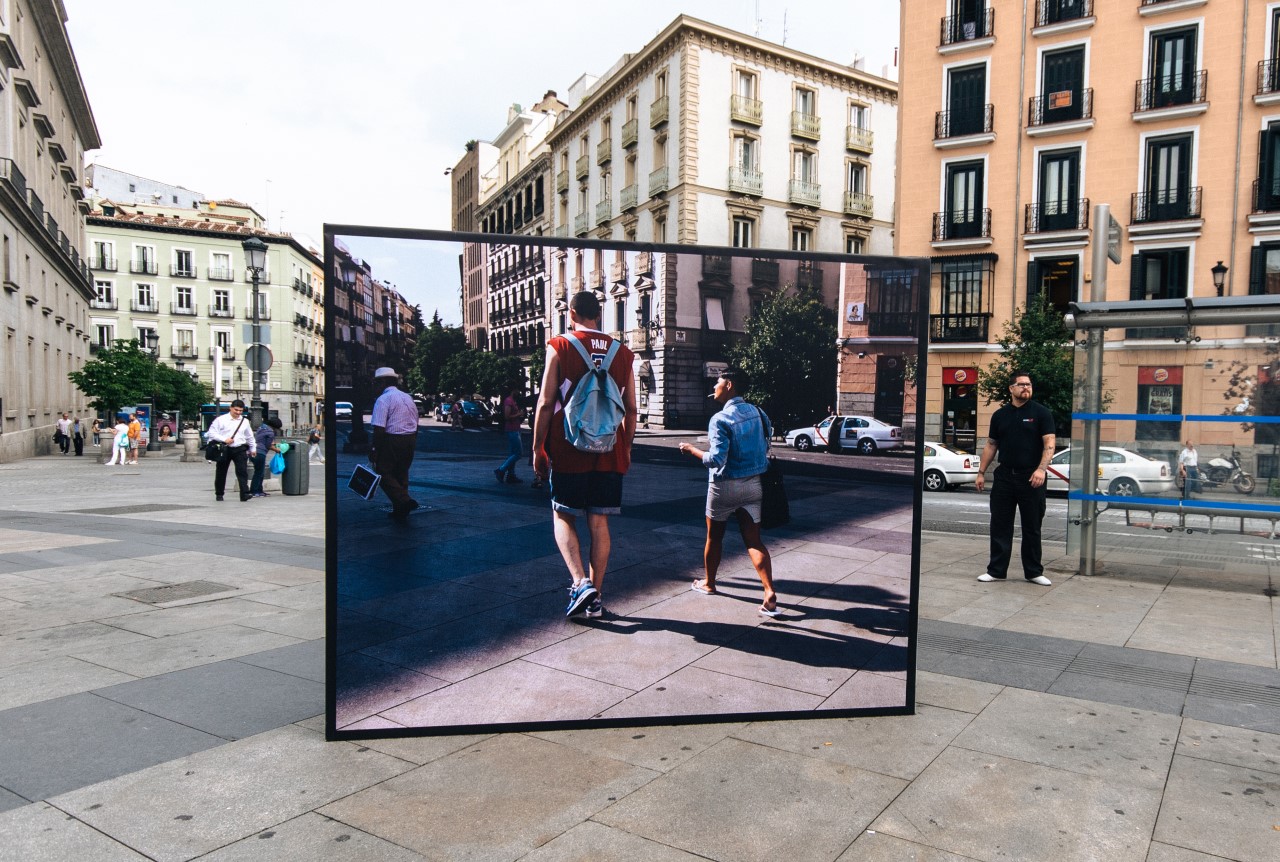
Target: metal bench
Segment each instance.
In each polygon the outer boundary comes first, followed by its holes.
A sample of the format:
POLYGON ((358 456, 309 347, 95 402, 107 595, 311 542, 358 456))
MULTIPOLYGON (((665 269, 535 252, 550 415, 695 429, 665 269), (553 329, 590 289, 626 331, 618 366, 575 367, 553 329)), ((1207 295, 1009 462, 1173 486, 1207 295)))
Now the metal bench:
POLYGON ((1127 526, 1135 526, 1131 520, 1132 512, 1148 512, 1151 516, 1150 530, 1164 529, 1167 533, 1177 530, 1193 531, 1186 524, 1187 516, 1203 516, 1208 518, 1208 534, 1214 534, 1215 519, 1226 518, 1237 519, 1239 523, 1239 533, 1244 534, 1244 521, 1249 520, 1267 521, 1270 525, 1270 539, 1276 539, 1277 523, 1280 519, 1280 506, 1253 505, 1201 500, 1173 500, 1166 502, 1156 502, 1149 499, 1129 500, 1102 495, 1098 495, 1098 502, 1109 510, 1121 510, 1125 512, 1127 526), (1161 525, 1156 522, 1158 513, 1172 513, 1177 515, 1178 525, 1161 525))

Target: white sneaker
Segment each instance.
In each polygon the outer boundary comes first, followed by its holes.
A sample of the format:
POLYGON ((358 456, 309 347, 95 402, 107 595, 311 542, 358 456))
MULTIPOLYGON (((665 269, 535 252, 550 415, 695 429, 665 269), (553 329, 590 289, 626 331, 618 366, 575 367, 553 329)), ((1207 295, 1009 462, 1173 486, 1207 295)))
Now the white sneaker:
POLYGON ((993 576, 988 573, 984 572, 976 578, 980 582, 992 582, 1004 580, 1003 578, 997 578, 993 576))
POLYGON ((1052 581, 1045 576, 1041 575, 1027 580, 1031 583, 1044 586, 1048 586, 1052 585, 1052 581))

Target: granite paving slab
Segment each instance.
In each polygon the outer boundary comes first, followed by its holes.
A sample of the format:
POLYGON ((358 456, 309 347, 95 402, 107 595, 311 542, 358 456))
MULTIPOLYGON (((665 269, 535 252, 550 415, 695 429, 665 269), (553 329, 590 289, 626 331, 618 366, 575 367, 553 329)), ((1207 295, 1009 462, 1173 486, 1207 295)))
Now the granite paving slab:
POLYGON ((434 862, 508 862, 519 858, 591 817, 654 779, 656 772, 601 756, 596 756, 527 735, 499 735, 320 808, 320 813, 423 855, 434 862), (483 800, 483 817, 477 810, 477 801, 483 800))
POLYGON ((447 681, 359 653, 348 653, 338 656, 336 673, 341 686, 337 699, 336 726, 344 728, 369 717, 447 685, 447 681))
POLYGON ((315 715, 324 705, 324 688, 322 683, 235 661, 222 661, 98 689, 94 694, 229 740, 239 739, 315 715))
POLYGON ((1146 862, 1222 862, 1223 857, 1206 854, 1200 852, 1153 841, 1150 846, 1146 862))
MULTIPOLYGON (((12 792, 0 787, 0 813, 29 805, 30 801, 12 792)), ((3 834, 3 826, 0 824, 0 834, 3 834)))
POLYGON ((222 744, 224 739, 89 693, 79 693, 0 712, 0 785, 33 802, 222 744))
POLYGON ((1276 814, 1280 797, 1280 774, 1179 755, 1174 758, 1153 838, 1157 841, 1241 862, 1273 862, 1280 854, 1280 831, 1275 828, 1280 819, 1276 814))
POLYGON ((925 704, 968 713, 979 713, 989 704, 1002 689, 999 685, 923 671, 916 671, 916 700, 918 704, 925 704))
POLYGON ((604 624, 598 622, 578 636, 565 639, 524 656, 526 661, 565 671, 634 691, 638 691, 691 664, 716 649, 716 645, 701 643, 684 632, 670 629, 654 629, 624 617, 604 624))
POLYGON ((291 725, 57 796, 50 803, 157 862, 184 862, 298 817, 312 809, 377 784, 412 768, 410 764, 363 747, 342 743, 326 743, 320 734, 291 725))
POLYGON ((854 634, 807 630, 798 626, 767 625, 753 628, 694 662, 694 667, 769 684, 782 686, 821 696, 831 695, 885 646, 881 641, 863 639, 854 634))
POLYGON ((902 709, 908 706, 905 676, 887 675, 863 670, 858 672, 823 702, 822 709, 902 709))
POLYGON ((595 821, 714 860, 762 862, 783 858, 797 861, 834 859, 905 786, 903 781, 844 764, 795 754, 735 739, 727 739, 707 749, 594 817, 595 821))
POLYGON ((91 537, 67 532, 46 532, 5 528, 0 528, 0 547, 4 547, 6 555, 52 549, 101 544, 113 541, 112 539, 91 537))
POLYGON ((91 690, 104 686, 128 681, 135 678, 82 660, 64 656, 56 656, 0 670, 0 710, 6 709, 91 690))
POLYGON ((424 856, 315 813, 306 813, 296 818, 269 828, 200 857, 198 862, 322 862, 423 862, 424 856))
POLYGON ((866 830, 858 837, 850 848, 835 861, 838 862, 902 862, 907 859, 913 862, 971 862, 972 857, 962 856, 933 848, 923 844, 907 841, 888 834, 870 830, 866 830))
POLYGON ((0 862, 132 862, 148 862, 145 857, 45 802, 38 802, 0 815, 0 862))
POLYGON ((238 657, 236 661, 323 683, 325 679, 325 639, 320 638, 312 640, 238 657))
POLYGON ((706 857, 695 856, 675 848, 591 821, 585 821, 521 858, 521 862, 598 862, 602 860, 626 860, 630 862, 698 862, 706 857))
POLYGON ((288 609, 241 597, 228 597, 179 606, 148 610, 112 621, 112 626, 153 638, 162 637, 232 624, 242 624, 253 628, 266 629, 268 617, 286 617, 289 613, 288 609))
POLYGON ((1253 730, 1210 723, 1189 718, 1182 722, 1176 753, 1180 756, 1203 759, 1236 766, 1280 774, 1280 734, 1260 732, 1253 730))
POLYGON ((985 862, 1015 859, 1021 862, 1055 862, 1094 859, 1110 862, 1143 862, 1160 803, 1160 791, 1112 784, 1106 776, 1086 775, 952 746, 943 752, 870 826, 870 830, 985 862), (993 812, 1006 812, 1008 816, 993 816, 993 812))
MULTIPOLYGON (((362 745, 416 765, 422 765, 434 761, 493 738, 493 734, 459 734, 435 736, 405 736, 392 738, 361 740, 362 745)), ((324 732, 323 715, 315 723, 315 729, 324 732)))
POLYGON ((535 731, 532 735, 591 754, 620 760, 658 772, 668 772, 726 737, 736 734, 747 725, 740 723, 714 723, 708 724, 663 725, 634 728, 604 728, 588 730, 535 731))
POLYGON ((720 715, 817 709, 823 702, 821 697, 781 686, 757 682, 726 674, 690 667, 681 670, 604 711, 601 715, 606 718, 646 718, 672 716, 720 715))
POLYGON ((224 625, 207 629, 107 647, 93 651, 77 651, 76 657, 138 677, 147 677, 297 643, 302 639, 271 633, 236 625, 224 625))

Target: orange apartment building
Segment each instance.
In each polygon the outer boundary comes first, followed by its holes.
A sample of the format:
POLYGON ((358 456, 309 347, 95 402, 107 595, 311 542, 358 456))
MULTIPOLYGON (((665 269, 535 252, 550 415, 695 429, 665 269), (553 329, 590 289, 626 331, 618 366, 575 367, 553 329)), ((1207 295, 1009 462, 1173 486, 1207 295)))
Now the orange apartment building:
MULTIPOLYGON (((1046 292, 1057 309, 1091 297, 1091 240, 1107 227, 1093 224, 1093 205, 1107 203, 1121 228, 1121 265, 1109 265, 1105 297, 1112 301, 1216 296, 1215 267, 1225 296, 1280 292, 1280 3, 1233 0, 914 0, 902 26, 898 162, 897 191, 895 253, 930 258, 930 372, 926 392, 927 436, 974 447, 994 410, 975 391, 977 370, 995 359, 1006 323, 1035 295, 1046 292)), ((1224 414, 1233 361, 1262 385, 1267 325, 1109 330, 1105 350, 1105 378, 1114 414, 1224 414)), ((1129 445, 1152 454, 1175 453, 1184 434, 1214 448, 1246 446, 1263 475, 1277 475, 1270 427, 1221 422, 1197 425, 1131 419, 1102 422, 1103 441, 1129 445)))

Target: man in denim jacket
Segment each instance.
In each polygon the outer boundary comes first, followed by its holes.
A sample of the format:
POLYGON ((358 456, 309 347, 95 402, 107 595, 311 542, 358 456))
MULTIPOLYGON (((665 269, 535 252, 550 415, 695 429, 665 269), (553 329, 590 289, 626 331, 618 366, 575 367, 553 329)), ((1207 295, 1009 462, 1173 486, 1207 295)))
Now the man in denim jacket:
POLYGON ((680 451, 699 459, 710 471, 706 510, 707 535, 704 550, 705 578, 693 582, 692 590, 709 595, 716 594, 715 580, 722 555, 723 540, 729 516, 735 515, 750 558, 764 588, 764 599, 759 612, 768 618, 780 615, 772 580, 771 557, 761 538, 760 527, 762 491, 760 477, 768 468, 767 453, 773 428, 764 412, 745 401, 739 393, 747 389, 748 381, 744 371, 728 368, 718 379, 712 396, 723 408, 711 418, 708 429, 708 448, 706 452, 688 443, 680 443, 680 451))

